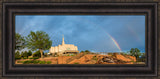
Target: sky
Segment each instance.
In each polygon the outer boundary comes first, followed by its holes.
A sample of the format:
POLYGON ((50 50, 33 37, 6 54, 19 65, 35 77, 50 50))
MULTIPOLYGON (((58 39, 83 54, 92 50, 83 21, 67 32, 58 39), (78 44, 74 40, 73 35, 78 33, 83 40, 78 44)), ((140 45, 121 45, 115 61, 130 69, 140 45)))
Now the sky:
POLYGON ((81 51, 88 50, 94 52, 124 52, 128 51, 132 48, 136 48, 140 49, 141 52, 145 52, 145 15, 16 15, 15 20, 16 24, 15 22, 16 33, 18 33, 22 35, 22 36, 26 36, 32 31, 36 32, 37 31, 43 31, 47 33, 52 41, 52 46, 56 46, 62 43, 62 37, 64 34, 64 39, 66 44, 73 44, 78 47, 78 50, 81 51))

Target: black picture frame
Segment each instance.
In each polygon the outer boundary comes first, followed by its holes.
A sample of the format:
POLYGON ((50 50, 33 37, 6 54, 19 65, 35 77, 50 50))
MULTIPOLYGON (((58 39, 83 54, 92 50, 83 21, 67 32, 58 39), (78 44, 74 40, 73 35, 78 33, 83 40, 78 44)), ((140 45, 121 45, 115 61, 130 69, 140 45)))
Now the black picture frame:
POLYGON ((157 3, 3 3, 3 15, 2 38, 3 66, 3 76, 157 76, 157 55, 158 47, 157 42, 158 44, 157 37, 158 36, 157 29, 157 3), (145 29, 145 48, 147 60, 145 65, 136 65, 138 64, 132 65, 66 65, 18 65, 14 64, 14 55, 15 47, 14 49, 15 43, 14 45, 15 37, 15 19, 14 21, 15 15, 25 15, 23 14, 32 15, 47 15, 51 14, 66 15, 97 15, 95 14, 102 15, 141 15, 141 14, 146 16, 145 29))

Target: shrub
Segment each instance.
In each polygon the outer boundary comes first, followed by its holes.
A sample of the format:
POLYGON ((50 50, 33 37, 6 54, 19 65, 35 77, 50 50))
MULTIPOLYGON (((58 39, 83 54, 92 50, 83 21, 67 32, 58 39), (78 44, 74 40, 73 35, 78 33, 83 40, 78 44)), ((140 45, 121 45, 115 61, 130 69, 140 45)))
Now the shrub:
POLYGON ((98 60, 96 56, 93 56, 92 59, 97 61, 98 60))
POLYGON ((39 59, 39 57, 30 57, 32 58, 28 58, 31 59, 39 59))
POLYGON ((51 64, 51 61, 47 61, 46 63, 46 61, 34 60, 29 60, 25 61, 19 61, 19 63, 28 64, 51 64))
POLYGON ((80 64, 77 62, 73 63, 76 64, 80 64))
POLYGON ((108 55, 113 55, 113 53, 108 53, 108 55))
POLYGON ((29 59, 26 57, 22 58, 25 59, 29 59))
POLYGON ((34 60, 33 63, 35 64, 37 64, 41 61, 39 60, 34 60))
POLYGON ((73 54, 71 54, 71 56, 76 56, 73 54))
POLYGON ((33 59, 39 59, 39 57, 33 57, 33 59))
POLYGON ((34 62, 31 60, 26 60, 28 61, 24 61, 23 64, 29 64, 34 62))
POLYGON ((17 61, 17 63, 23 63, 25 61, 17 61))
POLYGON ((50 64, 51 64, 51 61, 48 61, 45 63, 50 64))
POLYGON ((21 57, 15 57, 15 60, 21 59, 21 57))
POLYGON ((43 61, 40 61, 39 64, 45 64, 47 62, 43 61))

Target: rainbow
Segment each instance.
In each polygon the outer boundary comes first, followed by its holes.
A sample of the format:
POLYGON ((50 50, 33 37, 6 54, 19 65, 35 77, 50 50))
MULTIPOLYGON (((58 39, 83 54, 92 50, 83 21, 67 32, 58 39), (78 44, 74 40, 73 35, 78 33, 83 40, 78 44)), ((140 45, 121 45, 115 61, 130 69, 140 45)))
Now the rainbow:
POLYGON ((117 48, 118 48, 121 53, 122 51, 118 43, 110 34, 106 32, 106 33, 111 39, 114 43, 117 48))
POLYGON ((114 45, 118 48, 119 52, 123 52, 122 51, 119 44, 118 43, 110 34, 103 29, 103 27, 102 27, 97 24, 95 24, 95 23, 85 19, 79 18, 79 20, 80 20, 91 23, 92 24, 99 27, 103 32, 105 32, 106 35, 113 41, 114 45))

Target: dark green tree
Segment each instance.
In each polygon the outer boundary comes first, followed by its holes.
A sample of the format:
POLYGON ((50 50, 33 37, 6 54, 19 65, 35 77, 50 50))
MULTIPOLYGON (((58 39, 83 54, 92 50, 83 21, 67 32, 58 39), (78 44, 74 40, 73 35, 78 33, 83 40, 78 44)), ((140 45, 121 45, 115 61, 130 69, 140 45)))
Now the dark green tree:
POLYGON ((23 58, 25 58, 23 56, 24 52, 22 51, 20 56, 23 58))
POLYGON ((52 43, 52 42, 49 37, 48 34, 44 33, 46 32, 41 31, 37 31, 35 32, 31 31, 29 35, 28 36, 27 38, 26 36, 27 46, 28 48, 33 50, 37 50, 38 49, 39 50, 41 54, 41 58, 43 58, 43 51, 46 50, 47 50, 51 47, 52 43))
POLYGON ((20 53, 21 52, 17 51, 15 53, 15 59, 20 59, 21 58, 20 53))
POLYGON ((85 52, 91 52, 89 50, 85 50, 85 52))
POLYGON ((146 58, 145 53, 141 53, 141 57, 139 58, 141 62, 145 62, 146 58))
POLYGON ((133 57, 134 55, 135 49, 133 48, 131 48, 130 53, 133 57))
POLYGON ((135 48, 135 54, 136 58, 140 58, 138 57, 141 56, 140 50, 137 48, 135 48))
POLYGON ((30 49, 28 52, 28 56, 31 56, 32 55, 32 51, 30 49))
POLYGON ((32 55, 32 53, 30 49, 27 53, 27 51, 21 52, 21 57, 25 58, 23 57, 25 57, 29 58, 27 57, 32 55))
POLYGON ((141 54, 139 49, 137 48, 131 48, 130 53, 131 55, 137 57, 135 58, 139 58, 139 57, 141 54))
POLYGON ((81 53, 85 52, 83 51, 79 52, 81 53))
POLYGON ((23 57, 27 57, 28 59, 28 53, 29 52, 25 51, 20 55, 23 57))
POLYGON ((16 42, 15 40, 16 44, 15 49, 18 50, 20 50, 24 48, 26 44, 25 38, 18 33, 17 32, 15 36, 16 42))
MULTIPOLYGON (((34 53, 33 52, 33 57, 39 57, 37 58, 41 57, 41 54, 39 50, 37 51, 34 53)), ((43 52, 43 54, 44 54, 44 53, 43 52)))

